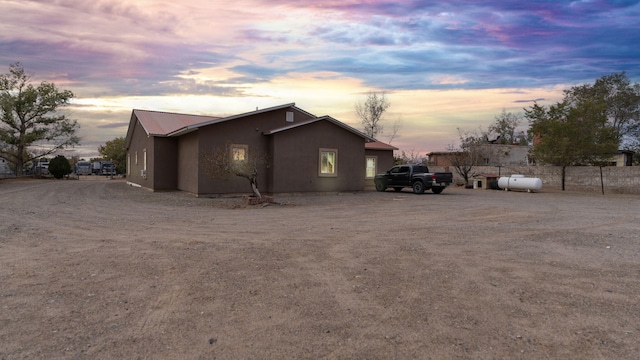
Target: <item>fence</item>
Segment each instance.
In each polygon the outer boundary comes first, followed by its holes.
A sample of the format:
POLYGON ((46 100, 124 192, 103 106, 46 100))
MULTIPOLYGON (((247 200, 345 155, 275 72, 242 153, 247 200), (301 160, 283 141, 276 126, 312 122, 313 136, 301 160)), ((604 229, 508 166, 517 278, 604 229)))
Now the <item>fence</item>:
MULTIPOLYGON (((495 174, 501 176, 509 176, 513 174, 521 174, 527 177, 536 177, 541 179, 543 184, 542 190, 562 190, 561 178, 562 168, 555 166, 507 166, 503 167, 487 166, 477 166, 472 169, 472 175, 489 174, 495 174)), ((640 194, 640 166, 618 167, 602 167, 602 176, 605 193, 640 194)), ((565 184, 565 191, 601 191, 600 168, 591 166, 566 167, 565 184)), ((455 181, 459 183, 463 183, 462 177, 457 174, 453 167, 430 166, 430 171, 438 171, 453 172, 455 181)))

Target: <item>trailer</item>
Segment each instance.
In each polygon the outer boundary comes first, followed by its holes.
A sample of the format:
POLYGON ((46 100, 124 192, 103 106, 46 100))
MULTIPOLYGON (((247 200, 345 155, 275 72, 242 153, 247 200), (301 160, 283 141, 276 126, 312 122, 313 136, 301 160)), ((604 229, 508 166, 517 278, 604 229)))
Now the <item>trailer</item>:
POLYGON ((112 176, 116 174, 115 165, 112 161, 94 161, 92 164, 92 173, 95 175, 101 175, 112 176))
POLYGON ((75 164, 74 171, 76 175, 91 175, 92 173, 92 166, 91 162, 87 161, 79 161, 75 164))

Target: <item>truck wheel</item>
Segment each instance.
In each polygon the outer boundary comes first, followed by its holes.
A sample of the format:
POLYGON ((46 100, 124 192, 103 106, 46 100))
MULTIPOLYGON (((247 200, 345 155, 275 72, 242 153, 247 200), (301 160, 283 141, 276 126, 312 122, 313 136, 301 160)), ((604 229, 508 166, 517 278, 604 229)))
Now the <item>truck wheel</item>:
POLYGON ((420 181, 415 181, 412 186, 413 188, 413 192, 416 194, 420 194, 424 193, 425 189, 425 188, 424 184, 420 181))
POLYGON ((380 192, 384 192, 386 189, 386 187, 383 182, 379 181, 377 181, 376 183, 375 181, 375 186, 376 190, 380 192))
POLYGON ((402 190, 402 187, 394 187, 394 189, 393 187, 394 191, 399 192, 402 190))
POLYGON ((433 187, 432 190, 434 194, 438 194, 443 193, 441 192, 445 189, 441 187, 433 187))

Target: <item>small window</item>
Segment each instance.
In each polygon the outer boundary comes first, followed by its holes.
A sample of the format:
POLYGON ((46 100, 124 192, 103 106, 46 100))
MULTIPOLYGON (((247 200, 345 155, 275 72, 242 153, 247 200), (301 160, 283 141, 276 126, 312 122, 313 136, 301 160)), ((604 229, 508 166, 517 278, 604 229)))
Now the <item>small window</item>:
POLYGON ((248 152, 248 145, 232 144, 230 147, 230 153, 233 161, 245 161, 247 160, 248 152))
POLYGON ((338 154, 337 149, 320 149, 319 154, 320 157, 319 162, 320 167, 319 170, 319 175, 322 176, 329 177, 333 176, 337 176, 337 156, 338 154))
POLYGON ((143 170, 147 171, 147 151, 145 148, 143 151, 143 170))
POLYGON ((377 161, 377 157, 375 156, 367 156, 366 159, 366 178, 374 178, 376 174, 377 170, 376 169, 377 161))

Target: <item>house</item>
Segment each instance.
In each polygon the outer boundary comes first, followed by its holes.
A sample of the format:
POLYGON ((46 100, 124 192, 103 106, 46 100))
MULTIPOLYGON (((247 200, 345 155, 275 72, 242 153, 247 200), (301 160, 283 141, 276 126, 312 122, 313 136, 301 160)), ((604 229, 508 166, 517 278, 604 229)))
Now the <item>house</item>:
POLYGON ((264 154, 270 160, 258 170, 258 186, 263 193, 345 191, 364 191, 367 166, 379 167, 393 161, 393 146, 382 150, 383 144, 367 149, 367 143, 376 143, 375 139, 329 116, 316 117, 291 103, 226 117, 200 116, 133 109, 125 142, 127 157, 127 183, 156 191, 167 190, 183 190, 200 196, 209 194, 245 193, 249 191, 249 185, 246 179, 233 176, 226 180, 214 179, 206 174, 203 157, 228 147, 235 158, 242 159, 252 153, 264 154), (367 161, 370 151, 373 164, 367 161))

